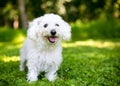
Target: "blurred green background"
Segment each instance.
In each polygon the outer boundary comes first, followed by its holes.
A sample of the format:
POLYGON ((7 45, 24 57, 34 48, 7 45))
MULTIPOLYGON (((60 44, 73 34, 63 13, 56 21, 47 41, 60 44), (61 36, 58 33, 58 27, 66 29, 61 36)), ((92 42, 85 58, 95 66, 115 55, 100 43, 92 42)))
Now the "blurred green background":
POLYGON ((79 20, 84 23, 89 22, 93 20, 101 20, 106 19, 110 20, 114 18, 119 19, 120 19, 120 0, 0 0, 0 20, 0 26, 3 26, 17 28, 21 28, 21 27, 26 29, 27 23, 28 22, 32 20, 32 19, 40 16, 46 13, 54 13, 58 14, 63 17, 66 21, 70 22, 74 22, 78 20, 79 20))

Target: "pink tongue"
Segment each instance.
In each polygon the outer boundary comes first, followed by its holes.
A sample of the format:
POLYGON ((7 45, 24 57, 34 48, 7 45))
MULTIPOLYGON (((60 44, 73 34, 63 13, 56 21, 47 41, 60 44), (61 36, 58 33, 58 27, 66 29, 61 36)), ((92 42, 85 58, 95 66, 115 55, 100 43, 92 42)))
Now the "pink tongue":
POLYGON ((56 38, 52 37, 51 37, 48 39, 52 42, 55 42, 56 40, 56 38))

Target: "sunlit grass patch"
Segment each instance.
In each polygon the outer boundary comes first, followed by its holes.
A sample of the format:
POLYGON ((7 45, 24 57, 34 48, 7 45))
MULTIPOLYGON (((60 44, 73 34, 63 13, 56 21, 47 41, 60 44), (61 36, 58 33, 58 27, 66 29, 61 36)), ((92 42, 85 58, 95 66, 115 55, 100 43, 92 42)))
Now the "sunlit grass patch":
POLYGON ((15 43, 23 42, 25 40, 25 36, 21 35, 23 34, 18 34, 17 37, 16 37, 11 41, 15 43))
POLYGON ((1 57, 2 57, 0 60, 4 62, 16 62, 20 60, 19 56, 10 56, 12 57, 6 56, 0 56, 1 57))
POLYGON ((120 42, 104 41, 97 40, 99 41, 90 39, 89 40, 83 41, 77 41, 69 43, 65 43, 64 41, 63 45, 62 43, 63 47, 71 47, 84 46, 88 46, 100 48, 113 48, 119 46, 120 46, 120 42))

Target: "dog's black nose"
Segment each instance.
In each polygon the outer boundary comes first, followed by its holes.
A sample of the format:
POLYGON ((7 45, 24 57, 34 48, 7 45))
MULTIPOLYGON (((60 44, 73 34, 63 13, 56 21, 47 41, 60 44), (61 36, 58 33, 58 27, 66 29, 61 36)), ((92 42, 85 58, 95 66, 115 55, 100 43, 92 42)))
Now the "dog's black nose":
POLYGON ((52 33, 50 34, 54 36, 56 33, 57 32, 53 29, 53 31, 52 29, 50 33, 52 33))

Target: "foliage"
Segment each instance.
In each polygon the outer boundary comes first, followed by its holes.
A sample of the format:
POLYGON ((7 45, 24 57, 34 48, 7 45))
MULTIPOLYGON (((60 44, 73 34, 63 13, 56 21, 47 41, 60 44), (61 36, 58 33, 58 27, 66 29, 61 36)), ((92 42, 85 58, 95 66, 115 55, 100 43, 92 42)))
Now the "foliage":
POLYGON ((117 86, 120 84, 119 80, 120 80, 120 52, 120 42, 118 28, 120 27, 118 22, 108 21, 106 20, 102 22, 100 21, 94 21, 90 23, 85 24, 78 22, 72 24, 71 23, 72 27, 73 40, 67 43, 63 42, 63 62, 59 70, 58 69, 58 74, 59 78, 54 82, 49 82, 45 77, 44 79, 44 74, 39 75, 39 80, 36 82, 30 83, 26 82, 26 78, 27 70, 24 72, 20 72, 19 69, 19 50, 22 45, 23 40, 19 39, 18 40, 20 41, 12 41, 20 36, 16 34, 22 34, 20 37, 25 37, 25 31, 19 30, 21 31, 9 29, 5 30, 0 29, 0 40, 0 86, 117 86), (7 38, 6 40, 6 36, 10 36, 7 38), (97 32, 92 32, 95 30, 97 32), (12 35, 15 34, 17 35, 12 35), (118 40, 113 40, 116 39, 118 40))
MULTIPOLYGON (((100 19, 104 17, 111 19, 111 17, 120 18, 120 10, 119 4, 120 6, 120 0, 25 0, 25 8, 28 18, 28 20, 32 20, 33 18, 38 17, 46 13, 55 13, 61 15, 65 20, 70 22, 71 21, 75 21, 79 19, 84 22, 86 22, 90 21, 94 19, 100 19)), ((21 17, 23 16, 20 16, 20 12, 18 8, 19 8, 19 4, 18 0, 1 0, 0 7, 0 12, 1 12, 0 16, 1 18, 0 22, 0 26, 6 25, 7 26, 11 26, 12 28, 12 24, 14 20, 14 16, 19 16, 19 22, 20 22, 22 18, 21 17)), ((22 24, 21 22, 20 25, 22 24)))

